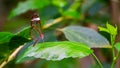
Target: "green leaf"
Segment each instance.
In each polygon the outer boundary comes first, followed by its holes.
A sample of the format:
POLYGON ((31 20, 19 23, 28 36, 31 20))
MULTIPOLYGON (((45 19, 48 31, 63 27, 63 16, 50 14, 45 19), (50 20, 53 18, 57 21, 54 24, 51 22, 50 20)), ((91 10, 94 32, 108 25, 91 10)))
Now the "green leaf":
POLYGON ((26 0, 28 1, 20 2, 16 8, 12 10, 12 12, 10 14, 9 18, 11 18, 20 14, 24 13, 29 10, 39 9, 44 7, 50 4, 49 0, 26 0))
POLYGON ((4 44, 0 44, 0 65, 5 59, 6 61, 6 59, 10 53, 10 52, 9 48, 8 43, 2 43, 4 44))
POLYGON ((21 36, 18 36, 8 32, 0 32, 0 60, 1 58, 0 63, 4 60, 7 59, 7 58, 10 54, 12 51, 13 50, 19 46, 25 43, 26 42, 30 41, 26 39, 21 36))
POLYGON ((107 29, 108 29, 110 34, 116 36, 117 32, 117 27, 115 27, 107 23, 107 25, 106 23, 107 29))
POLYGON ((99 31, 103 31, 109 33, 109 30, 106 28, 102 27, 98 27, 99 31))
POLYGON ((29 40, 22 37, 23 36, 18 36, 8 32, 0 32, 0 63, 4 61, 5 59, 6 61, 8 57, 14 49, 23 44, 26 42, 30 41, 29 40))
POLYGON ((108 24, 108 23, 107 21, 106 26, 108 28, 100 27, 99 26, 100 31, 104 31, 112 35, 113 35, 114 38, 114 40, 117 34, 117 27, 111 26, 113 25, 108 24))
POLYGON ((86 56, 87 56, 93 52, 91 49, 83 44, 75 42, 63 41, 65 42, 48 42, 37 44, 37 45, 33 47, 34 46, 30 46, 23 52, 22 53, 24 54, 19 55, 18 58, 17 62, 21 62, 22 61, 26 59, 24 58, 31 58, 29 57, 34 58, 40 58, 48 60, 62 60, 62 59, 71 57, 76 58, 77 57, 82 58, 86 56))
POLYGON ((119 51, 120 51, 120 42, 119 42, 115 44, 115 48, 119 51))
POLYGON ((2 61, 3 62, 9 54, 10 53, 9 46, 8 47, 9 42, 14 35, 14 34, 7 32, 0 32, 0 65, 2 61))
POLYGON ((106 48, 110 47, 108 40, 101 35, 97 32, 89 28, 80 26, 70 26, 66 27, 61 30, 65 35, 65 36, 69 41, 80 42, 84 44, 90 46, 88 47, 97 48, 106 48))
POLYGON ((16 35, 12 37, 8 44, 9 45, 9 49, 12 50, 13 50, 19 46, 24 44, 24 43, 29 41, 29 40, 21 36, 18 36, 16 35))
POLYGON ((14 36, 14 34, 7 32, 0 32, 0 44, 7 43, 11 40, 10 39, 14 36))

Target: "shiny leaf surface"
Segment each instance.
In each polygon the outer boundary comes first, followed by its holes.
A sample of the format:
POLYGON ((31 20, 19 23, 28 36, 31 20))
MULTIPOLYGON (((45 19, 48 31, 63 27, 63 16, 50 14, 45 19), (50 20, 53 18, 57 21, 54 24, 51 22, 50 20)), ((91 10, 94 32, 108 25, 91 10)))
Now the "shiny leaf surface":
POLYGON ((21 62, 22 61, 26 59, 24 58, 31 58, 29 57, 34 58, 40 58, 48 60, 61 60, 65 58, 70 58, 68 57, 76 58, 77 57, 82 58, 86 56, 87 56, 93 52, 91 49, 83 44, 75 42, 63 41, 65 42, 48 42, 37 44, 37 45, 33 47, 34 46, 30 46, 22 53, 24 54, 19 55, 17 62, 21 62))

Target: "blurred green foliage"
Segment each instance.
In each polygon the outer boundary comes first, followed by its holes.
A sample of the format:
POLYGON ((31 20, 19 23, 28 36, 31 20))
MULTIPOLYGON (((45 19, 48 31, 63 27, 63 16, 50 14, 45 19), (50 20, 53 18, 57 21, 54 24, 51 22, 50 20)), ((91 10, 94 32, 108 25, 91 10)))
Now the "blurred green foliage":
MULTIPOLYGON (((76 41, 82 41, 80 40, 79 40, 78 36, 83 36, 83 38, 86 38, 86 36, 80 35, 76 35, 76 30, 77 29, 72 29, 74 30, 69 33, 69 32, 66 31, 69 31, 73 28, 69 29, 65 29, 67 30, 62 32, 66 32, 68 33, 65 33, 66 36, 70 35, 69 38, 71 39, 69 39, 60 33, 60 36, 58 32, 56 37, 55 32, 58 27, 59 28, 71 25, 82 25, 86 23, 93 23, 103 25, 105 24, 103 23, 110 19, 108 10, 104 9, 108 7, 108 3, 106 1, 102 0, 26 0, 18 3, 18 4, 10 13, 9 19, 13 19, 13 22, 14 22, 22 26, 28 25, 29 24, 24 24, 24 22, 28 23, 31 21, 27 19, 23 19, 26 18, 22 16, 22 18, 18 19, 20 17, 16 17, 22 14, 29 13, 29 12, 31 13, 27 15, 27 17, 31 17, 32 15, 31 11, 36 11, 40 14, 42 25, 45 26, 52 23, 53 22, 58 18, 62 17, 64 18, 60 21, 56 21, 59 23, 54 24, 51 26, 45 29, 44 30, 45 37, 45 41, 50 42, 64 40, 66 40, 66 38, 69 40, 71 40, 72 37, 76 37, 77 38, 73 40, 76 41), (75 32, 75 34, 72 35, 70 34, 74 32, 75 32), (16 20, 15 22, 14 20, 15 18, 16 20), (61 39, 58 39, 59 38, 61 39)), ((13 26, 11 22, 12 27, 11 26, 6 24, 6 26, 5 27, 9 29, 10 28, 13 28, 14 31, 15 26, 17 30, 15 31, 18 32, 14 34, 10 33, 2 33, 0 34, 0 38, 4 38, 0 40, 0 50, 3 52, 0 52, 2 58, 0 59, 3 59, 1 62, 7 58, 14 50, 15 49, 19 46, 27 42, 30 44, 26 46, 29 46, 31 45, 33 41, 29 40, 30 36, 29 34, 30 26, 28 26, 25 28, 21 27, 23 28, 18 27, 16 24, 13 24, 13 26), (3 48, 7 49, 4 51, 4 53, 2 48, 3 48), (6 46, 3 46, 3 43, 5 43, 6 46), (5 36, 2 36, 3 35, 5 36)), ((67 68, 74 68, 74 64, 68 62, 71 62, 69 61, 61 61, 63 62, 56 61, 59 63, 54 62, 55 61, 51 62, 45 61, 46 62, 41 65, 44 65, 49 66, 45 68, 59 68, 61 64, 63 65, 68 65, 67 68), (69 66, 70 65, 72 66, 69 66)), ((78 34, 82 32, 87 32, 84 34, 90 34, 86 31, 89 31, 89 29, 84 31, 78 32, 78 34)), ((96 41, 95 38, 91 41, 96 41)), ((38 65, 41 64, 41 60, 40 63, 37 63, 38 65)), ((81 30, 83 29, 78 29, 78 31, 81 30)), ((24 48, 21 51, 25 49, 28 47, 24 48)), ((65 67, 63 66, 62 68, 66 68, 66 66, 65 67)), ((109 44, 107 40, 107 43, 105 42, 107 44, 109 44)), ((94 34, 94 32, 89 32, 92 33, 94 34)), ((90 40, 87 39, 89 42, 91 39, 90 40)), ((71 60, 71 59, 69 59, 67 60, 71 60)), ((29 59, 28 57, 27 60, 29 59)), ((89 35, 88 36, 89 38, 89 35)), ((88 44, 89 46, 89 43, 88 44)))

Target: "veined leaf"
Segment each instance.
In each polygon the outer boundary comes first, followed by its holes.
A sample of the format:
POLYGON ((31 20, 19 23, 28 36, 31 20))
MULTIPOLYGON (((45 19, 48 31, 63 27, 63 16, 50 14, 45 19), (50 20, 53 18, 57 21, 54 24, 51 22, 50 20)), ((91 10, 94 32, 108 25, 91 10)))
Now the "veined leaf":
POLYGON ((66 27, 60 30, 65 34, 66 37, 69 41, 80 42, 86 45, 87 45, 92 48, 106 48, 110 47, 109 44, 109 43, 106 38, 105 38, 101 35, 95 31, 89 28, 80 26, 70 26, 66 27))
POLYGON ((23 58, 25 61, 25 58, 40 58, 48 60, 62 60, 62 59, 71 57, 76 58, 77 57, 82 58, 86 56, 87 56, 93 52, 91 49, 83 44, 75 42, 63 41, 65 42, 48 42, 37 44, 37 45, 33 47, 33 46, 28 47, 24 52, 21 52, 24 54, 19 55, 18 58, 17 62, 19 62, 23 61, 23 58))

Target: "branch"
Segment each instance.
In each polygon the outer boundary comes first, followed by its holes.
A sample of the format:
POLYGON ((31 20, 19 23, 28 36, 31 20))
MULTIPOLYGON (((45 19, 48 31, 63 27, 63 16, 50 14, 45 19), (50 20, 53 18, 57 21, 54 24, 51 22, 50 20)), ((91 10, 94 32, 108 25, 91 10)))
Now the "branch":
POLYGON ((46 29, 52 26, 53 25, 58 23, 63 20, 63 17, 60 17, 54 20, 54 21, 50 23, 45 25, 44 27, 43 25, 43 29, 46 29))

